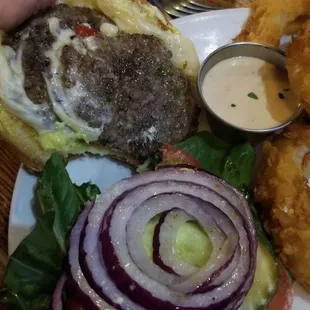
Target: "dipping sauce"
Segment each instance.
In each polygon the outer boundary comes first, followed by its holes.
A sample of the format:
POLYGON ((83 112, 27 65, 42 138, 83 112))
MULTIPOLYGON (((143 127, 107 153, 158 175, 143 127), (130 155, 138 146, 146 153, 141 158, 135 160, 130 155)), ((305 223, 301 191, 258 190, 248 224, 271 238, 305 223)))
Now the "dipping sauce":
POLYGON ((267 62, 258 58, 242 56, 221 61, 209 70, 204 79, 202 87, 202 92, 205 100, 213 112, 226 121, 238 127, 249 129, 266 129, 278 126, 289 120, 295 113, 298 106, 297 100, 290 89, 287 73, 267 62))

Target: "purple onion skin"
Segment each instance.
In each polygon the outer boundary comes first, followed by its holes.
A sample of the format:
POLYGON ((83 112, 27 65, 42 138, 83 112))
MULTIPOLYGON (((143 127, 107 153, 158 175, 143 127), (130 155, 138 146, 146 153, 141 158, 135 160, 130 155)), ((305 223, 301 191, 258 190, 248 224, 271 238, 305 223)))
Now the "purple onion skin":
POLYGON ((221 285, 222 285, 222 283, 218 285, 208 286, 213 280, 219 276, 221 272, 222 272, 229 266, 233 259, 235 254, 235 252, 234 252, 230 259, 222 266, 223 267, 214 272, 208 280, 200 285, 192 294, 202 294, 212 290, 216 288, 221 285))
MULTIPOLYGON (((68 273, 69 281, 68 279, 67 286, 67 290, 69 294, 69 296, 74 296, 74 299, 79 303, 81 307, 84 307, 81 309, 94 310, 98 310, 98 308, 93 302, 91 298, 80 290, 78 285, 75 281, 71 280, 72 278, 71 273, 68 273)), ((69 310, 71 309, 73 310, 73 308, 69 308, 67 309, 65 306, 64 310, 69 310)))
MULTIPOLYGON (((105 219, 103 223, 103 228, 101 233, 100 240, 104 246, 103 249, 102 258, 107 269, 109 275, 114 282, 118 289, 131 299, 132 301, 149 310, 156 310, 160 309, 171 310, 222 310, 230 304, 233 299, 231 295, 231 297, 214 304, 207 307, 181 307, 166 301, 164 301, 155 297, 150 293, 129 277, 125 270, 121 266, 111 241, 108 227, 110 226, 113 213, 112 211, 105 219), (129 289, 134 285, 136 289, 133 291, 129 289)), ((104 298, 100 289, 97 293, 104 298)), ((113 203, 113 211, 116 204, 113 203)), ((215 297, 213 302, 216 302, 215 297)), ((237 295, 237 291, 235 296, 237 295)))
POLYGON ((63 294, 67 282, 67 278, 66 274, 63 274, 59 279, 56 285, 53 295, 52 299, 51 308, 54 310, 62 310, 63 308, 62 294, 63 294))
MULTIPOLYGON (((109 297, 104 294, 103 293, 101 287, 97 285, 93 278, 91 271, 90 271, 86 262, 86 253, 83 247, 84 241, 86 235, 86 231, 87 221, 86 224, 83 229, 81 235, 80 245, 79 256, 79 260, 81 268, 82 271, 87 281, 94 291, 109 304, 115 308, 117 310, 122 310, 122 308, 117 304, 113 303, 113 302, 109 297)), ((79 291, 80 295, 80 300, 82 301, 83 305, 85 305, 87 310, 89 309, 92 310, 98 310, 98 309, 94 304, 89 296, 86 295, 78 289, 78 286, 75 287, 79 291)))
MULTIPOLYGON (((68 277, 68 279, 66 285, 66 290, 68 291, 69 295, 70 296, 74 296, 75 302, 76 303, 78 302, 83 308, 81 309, 94 310, 98 310, 98 308, 94 303, 91 298, 82 291, 80 289, 78 283, 76 283, 73 279, 69 262, 70 261, 66 260, 64 265, 64 269, 68 277)), ((80 238, 79 242, 79 246, 84 239, 86 226, 88 222, 86 219, 80 238)), ((92 208, 95 203, 95 201, 90 201, 86 203, 85 208, 90 207, 88 208, 92 208)), ((81 259, 81 255, 79 255, 79 262, 81 266, 81 264, 83 260, 81 259)), ((73 309, 71 304, 71 308, 66 308, 65 306, 64 310, 68 310, 73 309)), ((72 303, 73 305, 73 300, 72 303)))
POLYGON ((168 215, 169 211, 167 211, 162 214, 158 223, 155 228, 154 232, 153 243, 153 262, 163 270, 171 274, 173 274, 178 275, 178 274, 174 272, 174 270, 170 267, 164 264, 164 263, 161 258, 159 250, 160 248, 160 233, 161 227, 164 222, 167 215, 168 215))

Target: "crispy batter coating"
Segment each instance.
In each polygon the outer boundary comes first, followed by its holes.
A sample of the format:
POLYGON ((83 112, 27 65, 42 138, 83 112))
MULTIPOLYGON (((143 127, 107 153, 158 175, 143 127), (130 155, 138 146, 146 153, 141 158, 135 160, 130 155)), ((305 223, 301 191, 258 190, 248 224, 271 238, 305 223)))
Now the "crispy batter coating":
MULTIPOLYGON (((272 142, 265 142, 263 150, 262 162, 258 176, 255 191, 256 200, 260 203, 262 216, 265 228, 268 233, 277 252, 285 264, 292 272, 297 280, 301 284, 310 292, 310 186, 310 125, 299 123, 290 126, 272 142), (308 174, 308 180, 304 177, 308 174)), ((310 114, 310 0, 255 0, 252 6, 252 13, 240 33, 234 40, 235 42, 242 41, 249 41, 267 44, 278 48, 283 34, 297 34, 287 48, 287 67, 291 88, 299 100, 310 114)))
POLYGON ((307 21, 302 28, 298 34, 287 47, 287 67, 289 78, 290 83, 293 91, 298 99, 304 106, 308 113, 310 113, 310 21, 307 21))
POLYGON ((285 264, 293 273, 299 283, 302 284, 310 293, 310 270, 309 266, 310 260, 310 189, 307 185, 307 180, 304 176, 304 168, 308 161, 308 153, 310 156, 310 125, 294 124, 272 142, 266 142, 264 146, 262 163, 259 174, 255 191, 256 199, 260 204, 263 218, 264 226, 271 238, 277 252, 285 264))
POLYGON ((255 0, 251 6, 252 10, 252 13, 244 26, 242 31, 237 37, 233 39, 234 42, 249 41, 262 43, 277 47, 279 46, 282 35, 286 32, 287 26, 291 25, 298 17, 310 13, 310 0, 255 0))
POLYGON ((305 15, 301 15, 298 17, 293 21, 287 24, 284 30, 284 34, 287 35, 295 35, 299 32, 302 27, 304 23, 310 19, 310 14, 303 14, 305 15))

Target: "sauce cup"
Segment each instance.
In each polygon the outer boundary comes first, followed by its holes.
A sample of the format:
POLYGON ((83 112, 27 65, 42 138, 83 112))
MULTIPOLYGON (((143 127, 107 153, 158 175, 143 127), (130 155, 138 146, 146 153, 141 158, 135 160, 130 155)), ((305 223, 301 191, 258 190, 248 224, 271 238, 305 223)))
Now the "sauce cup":
POLYGON ((254 143, 259 143, 270 135, 285 128, 286 127, 299 117, 303 110, 301 104, 296 105, 296 111, 286 122, 271 128, 259 129, 250 129, 239 127, 227 121, 216 114, 209 105, 203 94, 202 88, 205 76, 213 66, 226 59, 244 56, 257 58, 265 61, 273 65, 282 70, 286 70, 286 59, 285 54, 282 50, 265 45, 254 43, 242 42, 240 43, 234 43, 226 45, 216 50, 207 57, 201 65, 197 81, 198 92, 201 104, 206 110, 207 119, 212 132, 224 141, 231 143, 237 143, 247 141, 254 143))

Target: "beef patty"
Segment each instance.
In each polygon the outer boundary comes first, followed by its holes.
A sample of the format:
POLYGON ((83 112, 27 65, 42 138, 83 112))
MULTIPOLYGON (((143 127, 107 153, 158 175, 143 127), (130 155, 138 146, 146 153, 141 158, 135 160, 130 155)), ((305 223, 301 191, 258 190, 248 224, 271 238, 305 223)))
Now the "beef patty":
POLYGON ((106 35, 98 30, 103 23, 114 23, 98 12, 86 8, 70 7, 63 5, 59 5, 38 14, 7 36, 4 43, 17 50, 22 39, 24 43, 22 61, 25 74, 25 90, 28 96, 35 104, 50 103, 45 80, 42 76, 51 76, 50 59, 46 56, 55 39, 49 28, 49 21, 51 17, 57 18, 62 29, 69 28, 73 30, 78 26, 86 23, 93 28, 97 29, 98 33, 86 39, 78 35, 71 38, 78 44, 69 44, 63 48, 61 58, 63 87, 68 90, 78 88, 79 96, 74 96, 74 104, 73 109, 76 115, 91 127, 103 129, 99 138, 100 142, 107 146, 137 158, 144 158, 156 152, 164 142, 175 143, 183 140, 192 134, 196 129, 197 125, 198 109, 191 94, 189 83, 181 70, 175 68, 171 60, 172 54, 159 39, 153 36, 143 35, 133 35, 120 32, 114 36, 106 35))

